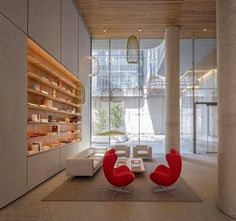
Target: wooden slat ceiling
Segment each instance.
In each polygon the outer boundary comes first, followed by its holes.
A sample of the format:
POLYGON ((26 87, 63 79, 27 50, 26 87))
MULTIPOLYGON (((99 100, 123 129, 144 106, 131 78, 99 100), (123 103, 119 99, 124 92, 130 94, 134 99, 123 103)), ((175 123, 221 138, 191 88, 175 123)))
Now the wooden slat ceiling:
POLYGON ((134 34, 143 38, 163 38, 165 27, 169 25, 178 25, 180 28, 182 38, 189 38, 193 36, 206 38, 211 37, 215 37, 216 33, 216 0, 76 0, 77 4, 93 38, 104 38, 108 37, 115 38, 126 38, 129 36, 134 34), (143 32, 137 32, 140 27, 143 32), (104 28, 107 30, 106 33, 103 32, 104 28))

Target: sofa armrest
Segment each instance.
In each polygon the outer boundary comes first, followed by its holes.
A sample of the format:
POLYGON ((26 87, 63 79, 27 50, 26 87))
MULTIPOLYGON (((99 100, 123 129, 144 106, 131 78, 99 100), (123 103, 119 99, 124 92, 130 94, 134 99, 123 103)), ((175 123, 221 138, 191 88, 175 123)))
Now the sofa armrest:
POLYGON ((152 147, 150 145, 148 148, 148 155, 151 159, 152 157, 152 147))
POLYGON ((93 174, 94 167, 93 164, 93 159, 87 158, 70 158, 66 160, 66 175, 69 176, 88 176, 93 174))

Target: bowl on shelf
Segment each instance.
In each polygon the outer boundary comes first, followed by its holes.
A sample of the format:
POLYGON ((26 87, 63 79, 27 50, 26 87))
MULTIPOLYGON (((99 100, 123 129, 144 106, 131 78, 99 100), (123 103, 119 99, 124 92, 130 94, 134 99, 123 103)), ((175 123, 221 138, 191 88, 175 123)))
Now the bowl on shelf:
POLYGON ((48 119, 44 118, 41 118, 41 122, 45 123, 48 122, 48 119))

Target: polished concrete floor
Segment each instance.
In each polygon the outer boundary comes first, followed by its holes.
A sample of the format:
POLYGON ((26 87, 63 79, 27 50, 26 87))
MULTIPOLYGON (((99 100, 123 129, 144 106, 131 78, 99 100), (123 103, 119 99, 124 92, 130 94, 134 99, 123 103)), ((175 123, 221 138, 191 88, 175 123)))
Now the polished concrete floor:
POLYGON ((131 221, 137 221, 141 220, 148 221, 156 220, 171 221, 220 221, 233 220, 223 214, 216 208, 216 155, 200 155, 186 154, 182 157, 184 158, 182 176, 195 191, 203 200, 203 202, 134 202, 118 202, 120 203, 102 202, 45 202, 41 201, 44 197, 66 179, 64 172, 59 174, 8 206, 0 211, 0 221, 13 221, 15 220, 26 221, 30 220, 35 221, 68 221, 72 220, 81 221, 116 221, 120 220, 131 221))

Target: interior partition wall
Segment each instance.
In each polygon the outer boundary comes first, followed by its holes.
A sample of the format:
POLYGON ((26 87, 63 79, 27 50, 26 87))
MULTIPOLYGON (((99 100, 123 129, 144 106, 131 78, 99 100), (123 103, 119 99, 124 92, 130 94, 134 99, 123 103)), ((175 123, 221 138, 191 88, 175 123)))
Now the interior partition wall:
MULTIPOLYGON (((92 87, 91 100, 92 104, 91 119, 92 132, 91 141, 93 146, 98 147, 111 146, 114 144, 127 144, 131 146, 142 143, 149 144, 153 147, 153 152, 164 153, 165 135, 165 69, 164 65, 165 61, 165 41, 162 39, 140 39, 140 62, 137 64, 128 64, 126 58, 126 53, 127 39, 92 39, 92 55, 99 60, 100 68, 100 73, 91 80, 92 87)), ((181 152, 193 152, 197 145, 202 145, 201 139, 205 142, 204 136, 198 136, 196 128, 194 124, 194 117, 197 113, 198 123, 202 119, 202 124, 206 123, 202 116, 204 110, 194 112, 194 103, 200 101, 211 102, 216 100, 216 88, 215 84, 216 76, 216 69, 215 62, 216 58, 215 39, 180 39, 180 100, 181 152)), ((215 127, 217 118, 211 118, 211 127, 215 127)), ((217 133, 213 136, 217 139, 217 133)))

